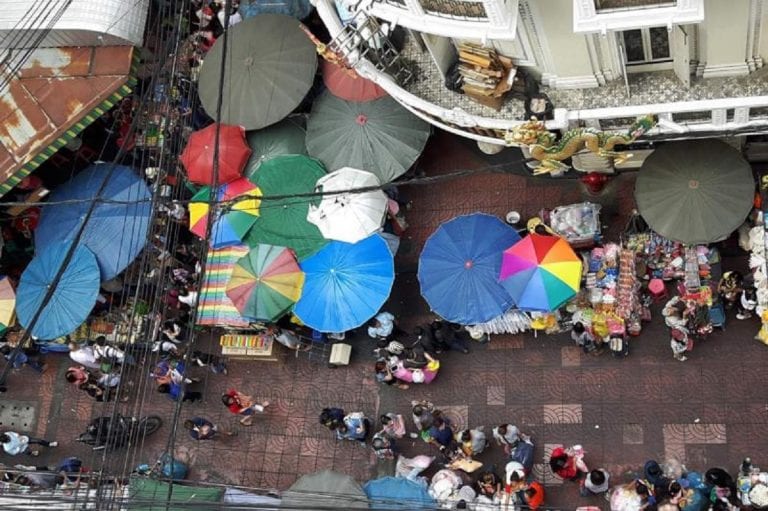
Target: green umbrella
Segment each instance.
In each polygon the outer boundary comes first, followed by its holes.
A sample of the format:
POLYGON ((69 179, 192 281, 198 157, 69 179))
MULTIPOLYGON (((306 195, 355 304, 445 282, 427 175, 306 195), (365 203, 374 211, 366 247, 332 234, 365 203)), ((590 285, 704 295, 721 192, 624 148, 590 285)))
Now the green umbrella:
POLYGON ((653 230, 665 237, 687 244, 697 244, 715 242, 725 239, 744 222, 752 207, 755 185, 750 165, 737 150, 723 142, 710 139, 667 143, 655 150, 643 163, 635 188, 635 197, 639 212, 653 230))
POLYGON ((263 163, 258 171, 254 176, 253 181, 261 190, 263 196, 259 216, 244 241, 252 248, 261 243, 292 248, 300 260, 313 254, 327 243, 318 227, 308 221, 307 216, 310 204, 317 204, 320 200, 307 197, 291 197, 280 199, 270 199, 269 196, 289 196, 313 193, 317 180, 325 174, 324 168, 317 160, 301 155, 285 155, 276 157, 263 163))
POLYGON ((221 118, 219 122, 243 126, 247 130, 260 129, 281 120, 299 105, 313 83, 317 66, 316 48, 301 29, 299 21, 289 16, 274 14, 263 14, 240 22, 229 29, 224 79, 220 80, 220 68, 223 55, 223 37, 219 38, 205 57, 198 83, 199 98, 206 113, 215 119, 220 83, 224 84, 221 118))
POLYGON ((373 172, 383 184, 390 182, 406 172, 422 152, 430 133, 429 125, 409 112, 392 98, 387 97, 367 102, 351 102, 342 100, 326 92, 314 104, 307 128, 307 148, 310 155, 321 160, 331 172, 344 167, 350 167, 373 172))
POLYGON ((288 490, 283 493, 281 507, 291 509, 369 509, 368 499, 362 488, 351 476, 327 470, 301 476, 288 490))
POLYGON ((307 155, 305 139, 306 135, 306 130, 301 119, 297 117, 290 117, 264 129, 247 132, 246 136, 248 144, 252 150, 252 154, 245 167, 244 175, 250 179, 263 162, 279 155, 296 154, 307 155))

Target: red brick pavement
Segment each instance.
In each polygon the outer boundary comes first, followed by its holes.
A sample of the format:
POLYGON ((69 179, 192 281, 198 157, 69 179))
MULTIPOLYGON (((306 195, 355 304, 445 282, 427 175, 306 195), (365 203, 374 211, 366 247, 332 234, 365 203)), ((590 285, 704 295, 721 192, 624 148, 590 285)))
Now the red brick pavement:
MULTIPOLYGON (((580 499, 574 484, 560 481, 543 469, 545 452, 555 444, 581 443, 586 448, 588 465, 609 468, 616 482, 624 481, 648 459, 677 455, 691 468, 704 469, 717 464, 733 470, 746 454, 766 465, 764 432, 768 422, 768 408, 764 394, 768 348, 751 339, 757 329, 757 320, 737 321, 731 316, 726 330, 697 345, 685 364, 672 360, 666 333, 657 317, 634 341, 628 359, 583 356, 565 336, 495 336, 489 345, 475 345, 469 354, 445 353, 441 373, 433 384, 403 391, 388 387, 376 387, 371 375, 370 341, 356 340, 352 366, 337 369, 282 351, 278 362, 233 362, 228 377, 193 370, 204 377, 205 403, 184 405, 182 418, 203 415, 240 434, 210 442, 193 442, 181 428, 175 436, 175 452, 192 462, 191 478, 257 487, 285 489, 301 474, 327 468, 347 472, 364 481, 379 470, 369 451, 349 442, 336 442, 316 421, 320 408, 330 405, 363 411, 373 417, 392 410, 407 415, 410 399, 431 399, 460 425, 493 425, 511 421, 536 440, 537 475, 546 483, 548 505, 571 509, 587 503, 604 507, 605 501, 580 499), (248 428, 243 427, 220 405, 219 394, 231 385, 273 402, 268 412, 248 428)), ((401 189, 413 205, 407 213, 410 226, 398 261, 399 273, 389 308, 399 314, 406 329, 430 317, 415 280, 415 265, 422 243, 440 223, 458 214, 482 211, 502 215, 513 208, 527 217, 540 209, 587 199, 576 180, 531 179, 517 175, 496 173, 401 189)), ((100 456, 71 441, 92 417, 112 408, 89 400, 63 382, 66 359, 49 357, 52 366, 42 380, 26 370, 12 375, 4 398, 37 402, 40 416, 34 433, 57 439, 63 444, 42 458, 51 462, 63 455, 81 455, 89 465, 99 466, 100 456)), ((144 374, 134 376, 133 400, 119 407, 124 414, 156 413, 167 420, 163 428, 130 456, 110 455, 108 460, 114 467, 131 466, 154 457, 165 449, 173 403, 151 390, 144 374)), ((466 143, 438 133, 428 147, 421 164, 429 176, 444 174, 453 170, 483 167, 487 159, 466 143)), ((633 205, 631 198, 633 175, 617 177, 602 196, 590 199, 604 204, 603 222, 609 225, 608 237, 615 239, 633 205)), ((419 441, 404 439, 399 446, 408 454, 431 451, 419 441)), ((481 459, 502 469, 503 459, 493 447, 481 459)))

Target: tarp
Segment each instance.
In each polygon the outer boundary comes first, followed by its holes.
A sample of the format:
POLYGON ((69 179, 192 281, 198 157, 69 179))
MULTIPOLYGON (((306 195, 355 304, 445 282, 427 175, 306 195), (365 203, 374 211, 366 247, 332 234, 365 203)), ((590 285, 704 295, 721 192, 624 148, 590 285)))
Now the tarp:
POLYGON ((146 478, 135 478, 130 480, 129 492, 130 498, 126 507, 130 510, 156 510, 161 509, 165 511, 187 511, 191 509, 206 509, 199 504, 206 502, 220 503, 224 492, 223 488, 208 487, 179 484, 173 484, 169 503, 169 483, 146 478))

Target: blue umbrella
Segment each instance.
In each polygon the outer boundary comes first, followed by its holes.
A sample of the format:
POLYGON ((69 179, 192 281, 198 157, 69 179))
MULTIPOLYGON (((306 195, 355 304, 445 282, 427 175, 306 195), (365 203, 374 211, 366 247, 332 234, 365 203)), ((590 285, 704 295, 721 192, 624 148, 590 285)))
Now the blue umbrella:
POLYGON ((409 479, 404 478, 387 476, 367 482, 363 487, 366 494, 371 502, 371 506, 376 509, 395 509, 399 510, 434 509, 437 502, 430 496, 425 485, 409 479))
MULTIPOLYGON (((86 320, 93 307, 98 294, 100 284, 97 261, 93 253, 84 246, 78 245, 50 300, 43 310, 30 334, 41 340, 55 339, 72 332, 86 320)), ((22 274, 17 291, 17 316, 20 324, 27 330, 33 317, 42 304, 48 288, 64 261, 69 244, 53 246, 39 251, 22 274)))
POLYGON ((486 322, 504 313, 512 307, 514 303, 510 295, 498 281, 503 251, 521 238, 516 231, 494 216, 479 213, 457 217, 441 225, 426 242, 419 259, 418 276, 422 294, 434 312, 446 320, 465 325, 486 322))
MULTIPOLYGON (((97 205, 84 231, 81 241, 96 256, 102 279, 108 280, 114 277, 133 261, 145 245, 151 212, 150 194, 143 180, 128 167, 116 165, 100 199, 112 201, 126 201, 130 203, 101 203, 97 205)), ((53 204, 44 208, 35 232, 35 245, 38 250, 53 246, 72 239, 77 232, 111 164, 100 163, 90 166, 68 182, 57 188, 50 196, 49 202, 74 201, 66 204, 53 204)))
POLYGON ((332 241, 314 255, 300 263, 300 267, 305 273, 305 281, 301 297, 294 307, 294 313, 305 325, 322 332, 342 332, 358 327, 375 315, 388 298, 394 279, 394 268, 393 257, 385 240, 380 235, 376 234, 354 244, 336 241, 332 241))

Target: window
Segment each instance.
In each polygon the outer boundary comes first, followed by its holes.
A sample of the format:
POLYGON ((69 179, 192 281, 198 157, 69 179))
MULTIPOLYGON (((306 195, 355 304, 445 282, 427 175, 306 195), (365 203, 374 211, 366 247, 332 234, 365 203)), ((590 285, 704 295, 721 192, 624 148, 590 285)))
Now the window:
POLYGON ((672 62, 669 40, 669 34, 666 27, 649 27, 651 28, 636 29, 623 31, 621 39, 625 52, 627 66, 632 66, 652 64, 663 64, 672 62))

